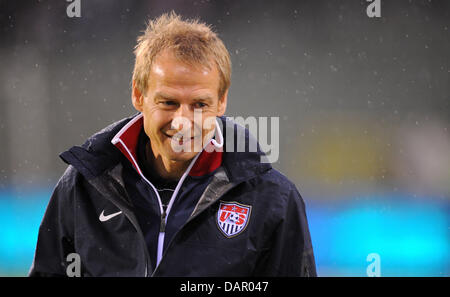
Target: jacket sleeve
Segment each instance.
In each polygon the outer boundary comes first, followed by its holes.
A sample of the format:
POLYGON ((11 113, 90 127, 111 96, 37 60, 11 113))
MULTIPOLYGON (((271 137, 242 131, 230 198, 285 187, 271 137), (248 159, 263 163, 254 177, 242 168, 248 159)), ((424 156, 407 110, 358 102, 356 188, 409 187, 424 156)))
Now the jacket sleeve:
POLYGON ((285 201, 281 219, 270 238, 270 247, 263 252, 257 265, 255 272, 258 276, 283 277, 313 277, 317 276, 313 250, 304 203, 303 199, 294 185, 292 185, 285 201))
POLYGON ((39 229, 38 238, 33 262, 29 272, 29 277, 50 276, 66 276, 66 271, 67 263, 66 259, 67 255, 74 252, 73 239, 74 230, 73 217, 74 210, 73 205, 73 199, 75 192, 75 182, 76 170, 70 165, 58 182, 51 197, 39 229))

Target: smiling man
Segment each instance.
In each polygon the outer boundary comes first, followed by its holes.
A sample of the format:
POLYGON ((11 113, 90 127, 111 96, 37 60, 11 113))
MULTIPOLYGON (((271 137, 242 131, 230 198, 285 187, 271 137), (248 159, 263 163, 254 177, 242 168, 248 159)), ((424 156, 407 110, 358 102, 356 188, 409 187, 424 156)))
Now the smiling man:
POLYGON ((294 184, 267 163, 260 161, 265 154, 258 147, 257 151, 238 151, 235 146, 227 150, 226 142, 236 144, 241 136, 248 144, 253 138, 247 130, 223 116, 226 110, 231 73, 231 66, 229 54, 223 43, 208 26, 196 20, 183 20, 173 12, 150 22, 144 34, 139 37, 135 52, 136 60, 132 82, 132 103, 138 114, 116 122, 90 137, 82 146, 75 146, 59 155, 69 166, 55 188, 40 227, 35 256, 29 276, 58 276, 71 275, 94 276, 316 276, 316 270, 304 203, 294 184))

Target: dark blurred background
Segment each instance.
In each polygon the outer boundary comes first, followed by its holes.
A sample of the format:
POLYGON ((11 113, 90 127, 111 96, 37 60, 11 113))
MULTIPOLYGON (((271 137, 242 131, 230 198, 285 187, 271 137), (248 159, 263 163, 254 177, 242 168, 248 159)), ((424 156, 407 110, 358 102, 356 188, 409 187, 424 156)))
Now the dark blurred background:
POLYGON ((63 0, 45 1, 0 0, 0 200, 0 275, 26 275, 32 261, 39 225, 53 188, 66 166, 57 155, 73 145, 82 144, 87 137, 109 124, 133 113, 130 84, 134 61, 133 48, 148 19, 172 10, 186 17, 198 17, 215 28, 231 53, 233 69, 227 116, 280 117, 280 157, 273 165, 295 182, 305 200, 319 276, 366 276, 367 256, 372 253, 380 255, 381 276, 450 276, 449 246, 450 158, 450 1, 381 1, 381 18, 369 18, 365 10, 370 3, 362 0, 258 1, 194 1, 190 0, 156 1, 81 0, 81 17, 68 18, 65 10, 70 3, 63 0))

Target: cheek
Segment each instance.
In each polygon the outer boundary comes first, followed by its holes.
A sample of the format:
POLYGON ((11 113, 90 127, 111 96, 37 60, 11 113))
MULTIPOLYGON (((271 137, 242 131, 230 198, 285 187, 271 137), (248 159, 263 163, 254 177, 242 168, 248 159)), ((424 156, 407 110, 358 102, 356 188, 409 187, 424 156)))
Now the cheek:
POLYGON ((149 122, 145 125, 149 128, 154 131, 162 128, 168 122, 170 117, 169 116, 166 112, 159 109, 154 105, 149 105, 144 108, 143 112, 144 116, 148 121, 149 122))
POLYGON ((163 118, 153 115, 144 115, 144 128, 147 135, 154 141, 155 137, 158 142, 160 141, 156 138, 158 138, 160 133, 159 134, 160 129, 164 126, 163 118))

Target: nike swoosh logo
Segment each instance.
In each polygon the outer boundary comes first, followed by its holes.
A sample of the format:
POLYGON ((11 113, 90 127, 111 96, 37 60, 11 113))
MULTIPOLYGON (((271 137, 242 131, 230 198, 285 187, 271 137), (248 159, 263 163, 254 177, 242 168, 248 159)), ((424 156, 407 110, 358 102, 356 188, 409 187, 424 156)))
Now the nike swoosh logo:
POLYGON ((103 222, 107 221, 114 217, 122 213, 122 211, 117 212, 106 216, 104 214, 104 210, 103 210, 99 217, 99 219, 102 223, 103 222))

